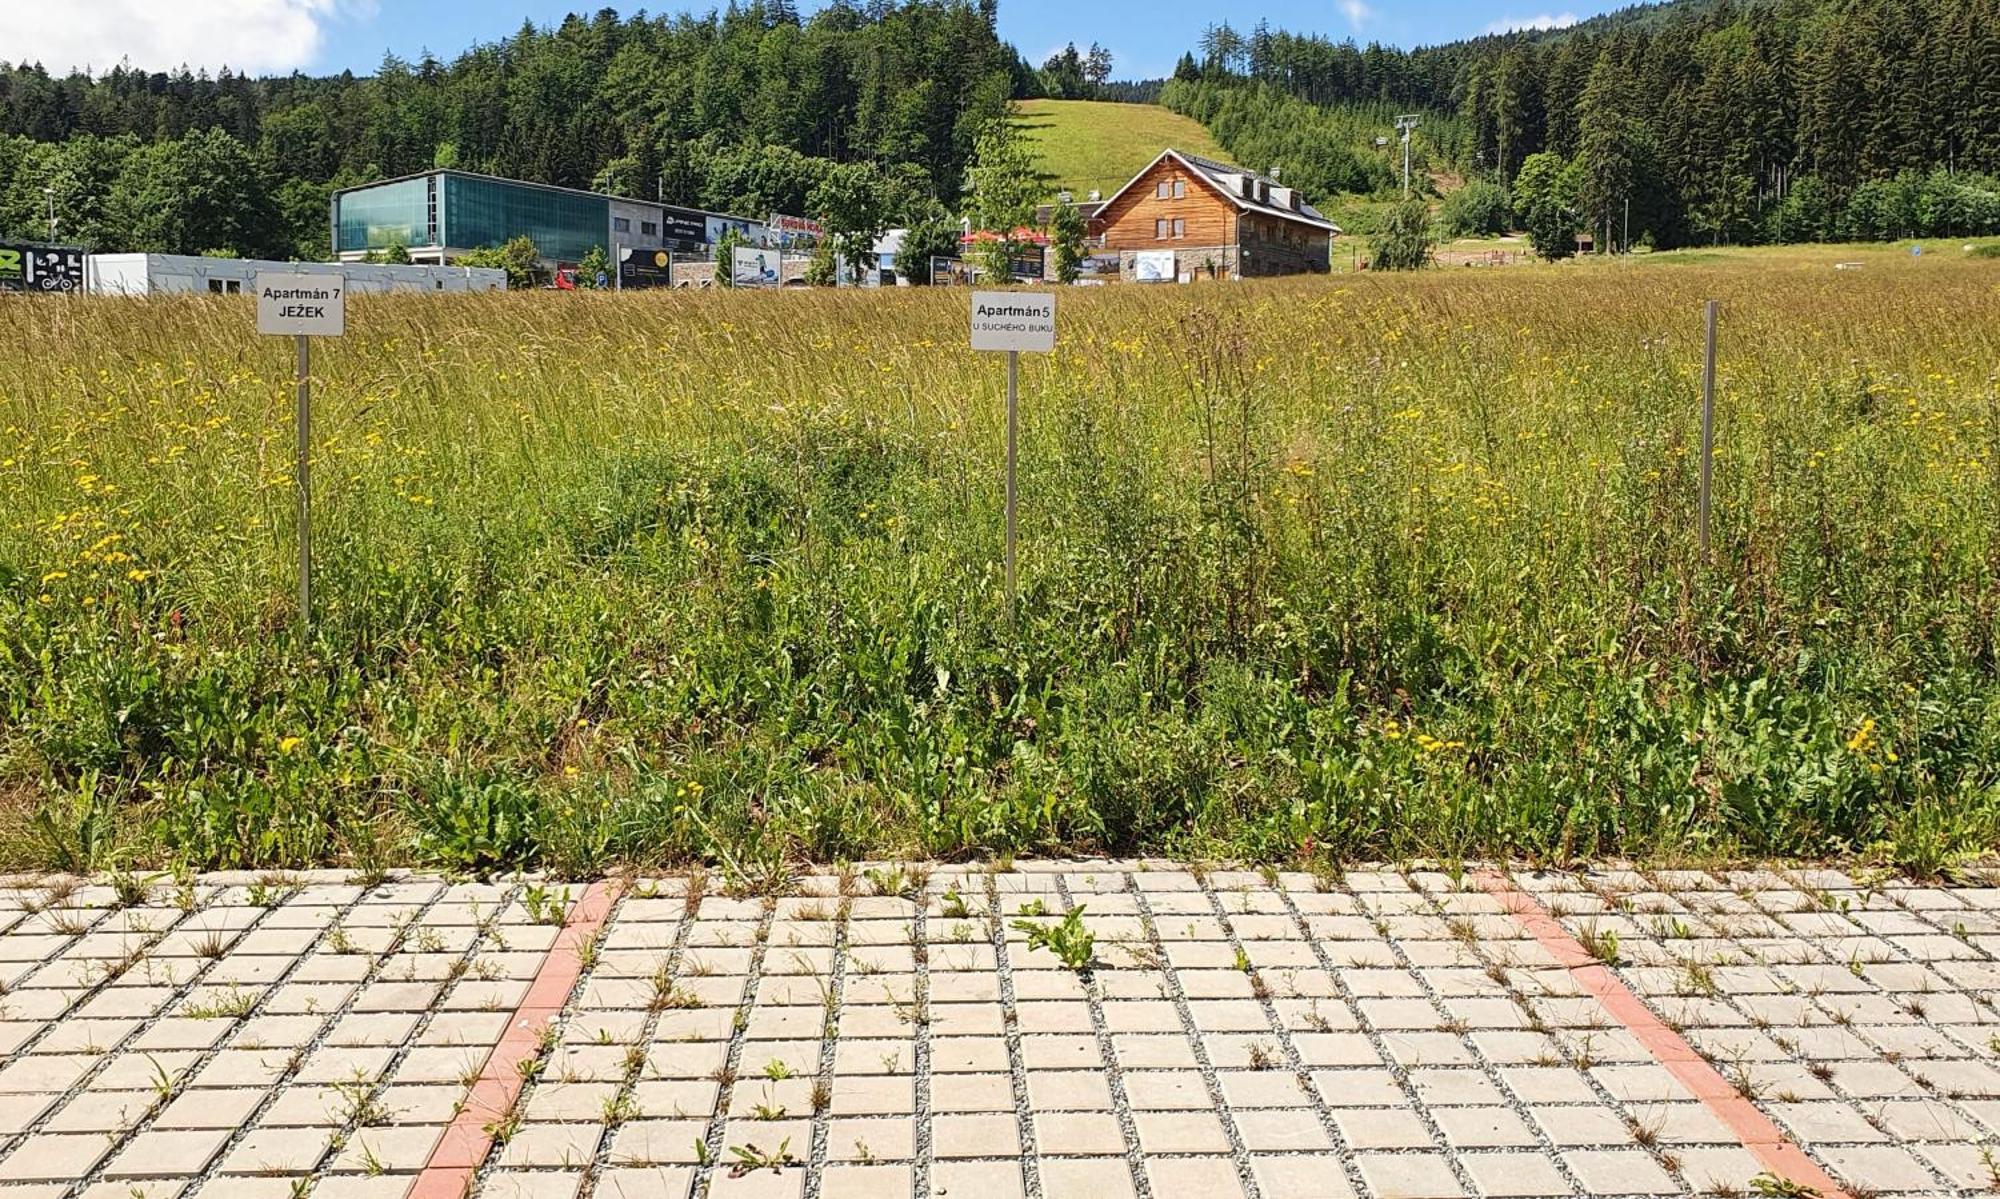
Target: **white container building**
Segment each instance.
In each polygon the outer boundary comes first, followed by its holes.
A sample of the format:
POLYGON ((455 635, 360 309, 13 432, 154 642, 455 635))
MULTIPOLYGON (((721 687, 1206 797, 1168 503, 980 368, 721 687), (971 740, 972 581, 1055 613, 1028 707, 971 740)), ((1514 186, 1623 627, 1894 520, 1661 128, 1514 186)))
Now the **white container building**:
POLYGON ((85 292, 102 295, 196 294, 236 294, 251 290, 259 272, 303 270, 342 275, 351 294, 506 290, 506 273, 498 268, 350 263, 304 263, 143 253, 89 254, 85 264, 85 292))

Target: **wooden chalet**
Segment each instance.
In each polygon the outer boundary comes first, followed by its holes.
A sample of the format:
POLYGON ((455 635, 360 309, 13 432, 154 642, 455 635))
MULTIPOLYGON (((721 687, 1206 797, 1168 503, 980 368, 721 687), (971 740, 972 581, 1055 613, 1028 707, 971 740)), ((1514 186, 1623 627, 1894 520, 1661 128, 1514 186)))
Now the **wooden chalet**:
POLYGON ((1341 230, 1296 191, 1269 176, 1169 148, 1117 192, 1085 213, 1094 246, 1104 255, 1117 254, 1120 276, 1130 281, 1262 277, 1329 271, 1331 241, 1341 230))

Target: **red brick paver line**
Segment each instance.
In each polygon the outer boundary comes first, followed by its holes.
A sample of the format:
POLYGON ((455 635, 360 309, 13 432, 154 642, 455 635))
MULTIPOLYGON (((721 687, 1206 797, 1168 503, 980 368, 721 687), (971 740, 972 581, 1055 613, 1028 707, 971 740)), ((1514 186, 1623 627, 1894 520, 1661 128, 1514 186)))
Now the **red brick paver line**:
POLYGON ((1775 1175, 1816 1190, 1827 1199, 1850 1199, 1838 1184, 1717 1071, 1680 1035, 1666 1025, 1605 966, 1596 960, 1546 909, 1502 874, 1490 871, 1479 874, 1480 884, 1501 903, 1556 960, 1680 1082, 1738 1137, 1744 1147, 1775 1175))
POLYGON ((582 950, 604 924, 617 897, 619 884, 611 879, 593 883, 570 912, 561 931, 452 1123, 448 1126, 406 1199, 464 1199, 495 1141, 491 1128, 508 1115, 526 1083, 520 1064, 537 1056, 544 1031, 559 1017, 583 969, 582 950))

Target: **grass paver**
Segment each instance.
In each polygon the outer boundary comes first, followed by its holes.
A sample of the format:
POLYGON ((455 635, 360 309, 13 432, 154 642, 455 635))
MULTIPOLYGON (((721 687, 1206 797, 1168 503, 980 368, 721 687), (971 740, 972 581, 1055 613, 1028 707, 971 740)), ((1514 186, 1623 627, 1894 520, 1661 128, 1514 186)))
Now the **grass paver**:
MULTIPOLYGON (((1342 881, 1142 863, 1064 863, 883 873, 812 874, 775 898, 715 881, 631 880, 545 1031, 509 1028, 556 933, 514 902, 523 888, 401 879, 374 890, 316 880, 259 909, 241 879, 196 880, 194 914, 168 902, 116 912, 94 887, 0 930, 0 953, 28 954, 22 986, 6 995, 0 1098, 0 1194, 286 1196, 300 1179, 318 1196, 410 1194, 497 1040, 531 1034, 547 1044, 474 1180, 475 1196, 1000 1196, 1160 1199, 1179 1195, 1349 1199, 1740 1194, 1765 1170, 1739 1140, 1489 897, 1439 871, 1353 870, 1342 881), (1028 941, 1015 919, 1051 925, 1077 906, 1097 941, 1082 972, 1028 941), (77 962, 119 962, 117 978, 92 981, 77 962)), ((1990 1194, 2000 1175, 2000 888, 1914 884, 1835 871, 1601 871, 1515 879, 1814 1160, 1860 1196, 1990 1194)))

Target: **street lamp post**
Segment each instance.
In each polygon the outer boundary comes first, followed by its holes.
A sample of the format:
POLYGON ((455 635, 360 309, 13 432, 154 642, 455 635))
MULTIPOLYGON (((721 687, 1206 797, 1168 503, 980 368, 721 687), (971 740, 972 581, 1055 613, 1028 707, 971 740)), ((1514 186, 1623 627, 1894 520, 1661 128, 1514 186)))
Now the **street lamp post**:
POLYGON ((55 189, 51 186, 44 186, 43 191, 47 206, 48 241, 53 244, 56 240, 58 223, 55 213, 55 189))

